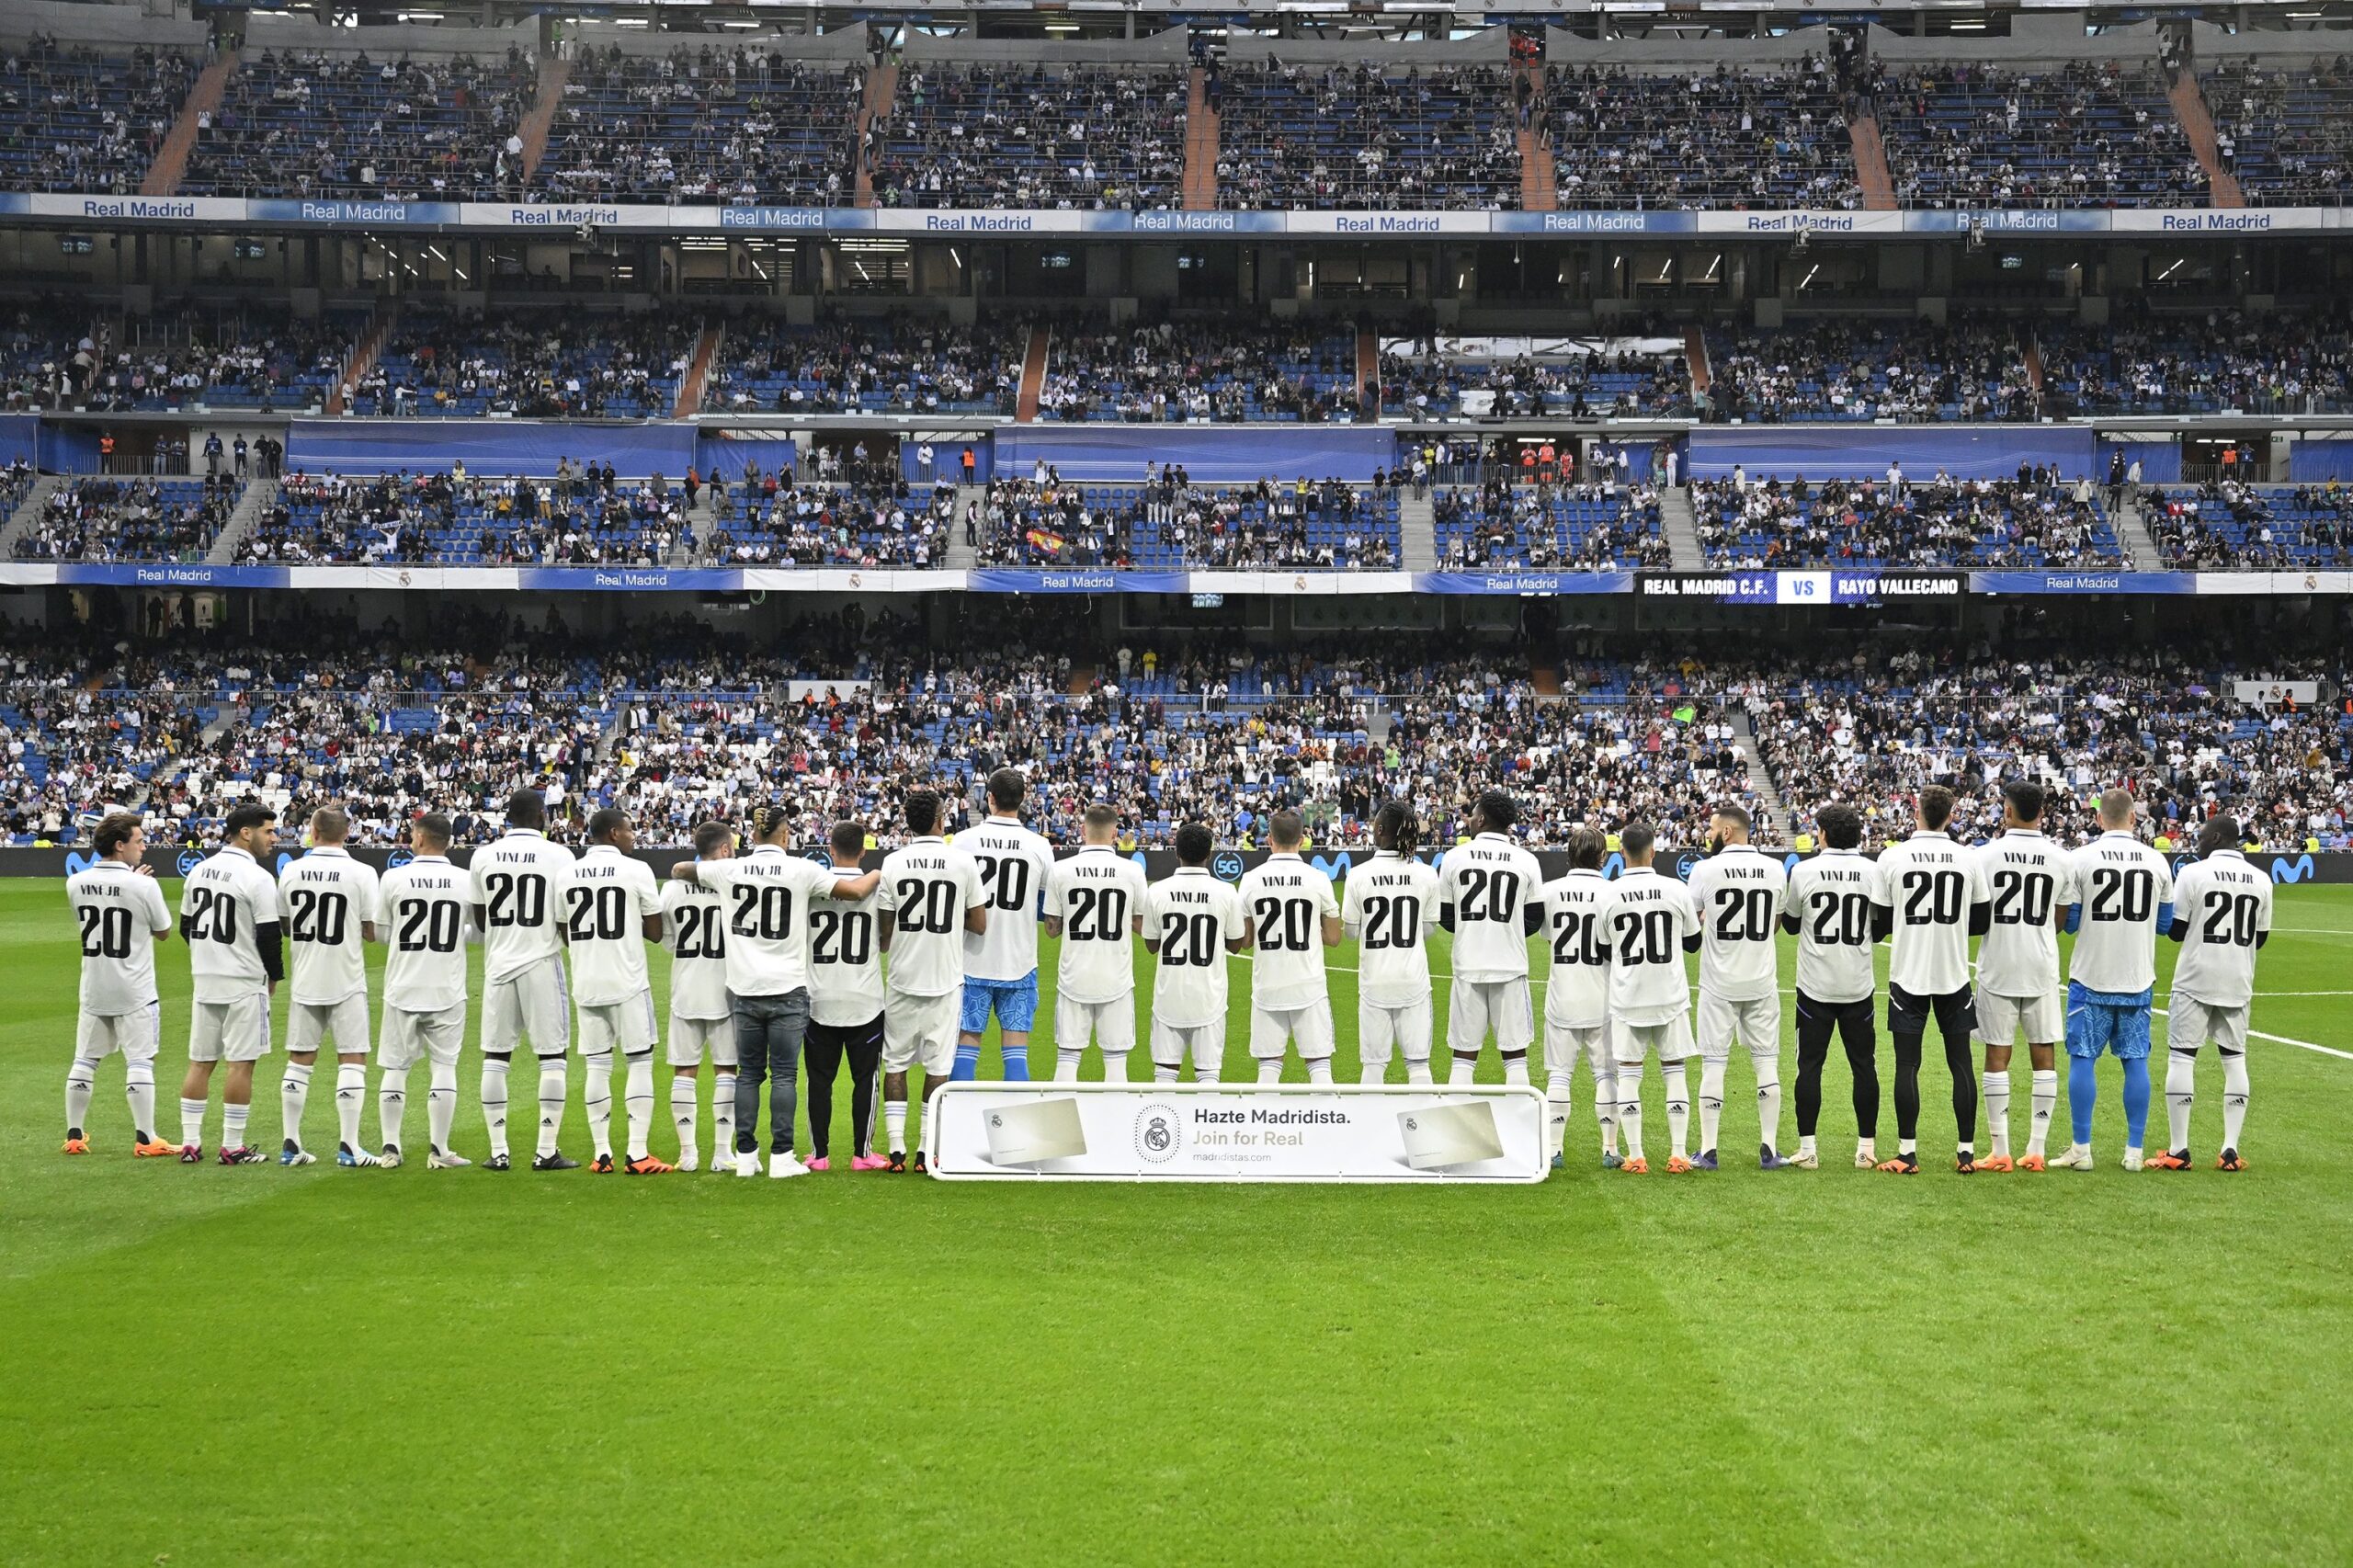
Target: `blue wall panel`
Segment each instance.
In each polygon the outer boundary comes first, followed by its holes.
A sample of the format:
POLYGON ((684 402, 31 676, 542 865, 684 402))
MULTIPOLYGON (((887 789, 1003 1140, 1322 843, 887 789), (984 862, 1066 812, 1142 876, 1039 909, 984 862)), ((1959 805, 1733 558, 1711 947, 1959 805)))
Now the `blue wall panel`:
POLYGON ((552 476, 560 458, 611 462, 620 475, 638 478, 656 472, 680 478, 696 457, 695 426, 683 423, 600 425, 498 419, 292 420, 288 430, 288 469, 361 473, 438 472, 461 460, 471 474, 552 476))
POLYGON ((1006 474, 1026 478, 1039 459, 1055 467, 1065 480, 1132 483, 1142 482, 1146 462, 1178 462, 1197 483, 1247 483, 1262 478, 1364 481, 1395 460, 1395 439, 1391 431, 1373 426, 1303 426, 1287 428, 1050 425, 1000 428, 996 436, 997 460, 1006 474))
POLYGON ((1925 481, 1940 468, 1958 478, 2012 477, 2021 464, 2056 463, 2065 478, 2090 473, 2094 458, 2092 431, 2087 427, 1977 426, 1892 426, 1869 427, 1778 426, 1702 427, 1690 437, 1690 471, 1693 478, 1727 478, 1735 464, 1744 465, 1750 477, 1882 478, 1890 461, 1900 461, 1908 478, 1925 481))

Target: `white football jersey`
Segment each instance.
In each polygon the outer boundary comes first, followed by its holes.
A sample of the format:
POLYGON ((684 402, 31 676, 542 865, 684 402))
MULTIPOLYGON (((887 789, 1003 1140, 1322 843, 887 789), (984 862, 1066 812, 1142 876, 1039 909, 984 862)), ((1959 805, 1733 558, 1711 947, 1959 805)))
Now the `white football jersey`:
POLYGON ((1884 851, 1876 861, 1875 903, 1893 911, 1889 984, 1918 996, 1942 995, 1961 990, 1970 984, 1969 954, 1971 912, 1974 904, 1986 902, 1984 869, 1977 856, 1942 832, 1915 831, 1908 839, 1884 851))
POLYGON ((223 847, 189 872, 183 888, 179 913, 187 922, 194 1000, 227 1001, 239 999, 268 984, 257 941, 258 926, 282 919, 275 879, 242 848, 223 847))
POLYGON ((1148 883, 1142 867, 1108 846, 1089 846, 1055 863, 1049 874, 1046 913, 1063 923, 1057 982, 1058 994, 1093 1005, 1131 997, 1134 988, 1134 929, 1142 914, 1148 883))
POLYGON ((1599 1026, 1607 1017, 1609 980, 1607 937, 1602 921, 1611 885, 1599 870, 1581 868, 1542 886, 1552 960, 1546 989, 1545 1020, 1562 1028, 1586 1028, 1599 1026))
POLYGON ((420 856, 382 874, 374 918, 387 949, 383 984, 384 1006, 405 1012, 436 1013, 466 1001, 468 990, 467 942, 481 936, 472 926, 470 878, 443 856, 420 856))
POLYGON ((649 866, 609 845, 591 845, 575 862, 565 898, 565 936, 570 950, 574 994, 580 1006, 603 1006, 629 1000, 651 989, 642 919, 663 914, 657 880, 649 866))
POLYGON ((1256 933, 1252 991, 1254 1006, 1263 1011, 1279 1011, 1309 1006, 1327 996, 1322 917, 1340 915, 1330 878, 1292 853, 1276 853, 1243 876, 1238 888, 1245 915, 1256 933))
POLYGON ((1686 889, 1703 930, 1699 984, 1703 993, 1732 1002, 1772 997, 1778 988, 1779 921, 1787 905, 1787 871, 1781 859, 1763 854, 1752 845, 1728 845, 1693 868, 1686 889))
POLYGON ((952 846, 976 864, 990 914, 983 933, 963 935, 963 971, 972 979, 995 982, 1020 981, 1037 969, 1038 925, 1047 881, 1055 857, 1047 840, 1013 819, 992 817, 958 835, 952 846))
POLYGON ((155 880, 119 861, 101 860, 67 880, 67 895, 79 927, 82 959, 79 998, 81 1013, 90 1017, 119 1017, 141 1011, 159 1000, 154 966, 155 935, 171 930, 171 915, 155 880))
POLYGON ((1980 944, 1976 981, 1981 989, 2006 998, 2037 998, 2056 994, 2061 988, 2057 935, 2060 912, 2080 901, 2072 858, 2038 830, 2006 829, 2001 836, 1978 850, 1991 904, 1991 923, 1980 944))
POLYGON ((830 869, 790 854, 778 845, 757 845, 745 856, 693 862, 701 885, 719 891, 725 912, 724 963, 728 990, 739 996, 782 996, 809 985, 807 905, 835 883, 830 869))
POLYGON ((2175 885, 2176 918, 2188 924, 2172 980, 2173 992, 2215 1007, 2236 1008, 2251 1003, 2257 937, 2271 930, 2274 892, 2270 877, 2247 863, 2239 850, 2222 849, 2184 869, 2175 885))
POLYGON ((1418 859, 1383 850, 1350 869, 1340 903, 1345 931, 1358 941, 1358 994, 1361 1000, 1386 1008, 1426 1003, 1432 995, 1427 935, 1438 925, 1441 891, 1438 871, 1418 859))
POLYGON ((681 1019, 710 1020, 728 1018, 732 1013, 727 981, 724 900, 713 888, 666 879, 662 883, 661 905, 665 917, 665 941, 672 955, 669 987, 671 1016, 681 1019))
POLYGON ((2174 881, 2167 858, 2126 830, 2109 831, 2075 853, 2075 861, 2082 903, 2082 916, 2069 964, 2069 979, 2097 993, 2129 995, 2151 989, 2154 981, 2154 942, 2162 914, 2174 900, 2174 881))
POLYGON ((340 847, 315 847, 287 867, 278 882, 291 956, 290 973, 293 1001, 305 1004, 334 1004, 367 991, 367 971, 362 925, 374 922, 379 897, 379 873, 340 847))
POLYGON ((1789 876, 1788 910, 1800 920, 1796 985, 1801 995, 1822 1003, 1847 1003, 1870 1000, 1876 989, 1871 931, 1875 881, 1873 863, 1858 849, 1829 849, 1802 862, 1789 876))
MULTIPOLYGON (((869 1025, 883 1012, 884 988, 880 941, 880 889, 861 900, 813 900, 809 910, 813 1021, 835 1028, 869 1025)), ((830 867, 835 881, 853 880, 864 874, 861 867, 830 867)))
POLYGON ((511 828, 498 840, 473 852, 470 864, 473 903, 483 907, 485 979, 494 983, 558 955, 563 944, 561 931, 575 858, 535 830, 511 828))
POLYGON ((1145 936, 1158 941, 1157 966, 1153 989, 1153 1017, 1165 1025, 1188 1028, 1224 1022, 1229 996, 1226 942, 1242 937, 1247 927, 1239 892, 1200 867, 1180 867, 1174 874, 1149 888, 1145 904, 1145 936))
POLYGON ((1453 911, 1452 975, 1458 980, 1483 983, 1524 978, 1529 973, 1528 942, 1531 924, 1540 926, 1543 879, 1536 857, 1500 834, 1486 833, 1446 851, 1438 869, 1442 910, 1453 911), (1532 923, 1527 918, 1532 910, 1539 918, 1532 923))
POLYGON ((1601 930, 1609 953, 1608 1008, 1612 1017, 1625 1024, 1648 1025, 1666 1022, 1689 1007, 1689 995, 1684 960, 1684 941, 1699 931, 1699 920, 1683 884, 1647 867, 1629 869, 1612 882, 1601 911, 1601 930))
MULTIPOLYGON (((1006 912, 990 903, 985 878, 973 858, 933 835, 916 838, 885 857, 876 894, 881 909, 895 917, 886 982, 894 994, 909 996, 940 996, 960 990, 967 976, 968 941, 976 939, 964 927, 968 910, 987 904, 987 923, 993 926, 1000 920, 1030 926, 1034 955, 1034 915, 1029 905, 1006 912)), ((1001 874, 1000 886, 1010 888, 1030 873, 1027 860, 1012 859, 1017 869, 1001 874)))

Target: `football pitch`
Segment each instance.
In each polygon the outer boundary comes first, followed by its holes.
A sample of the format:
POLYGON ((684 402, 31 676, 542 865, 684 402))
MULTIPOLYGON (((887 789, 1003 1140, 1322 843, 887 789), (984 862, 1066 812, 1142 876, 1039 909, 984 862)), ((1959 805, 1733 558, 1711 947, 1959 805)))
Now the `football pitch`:
MULTIPOLYGON (((1647 1072, 1648 1177, 1601 1172, 1582 1071, 1564 1171, 1532 1187, 955 1184, 843 1170, 846 1078, 833 1172, 782 1185, 697 1174, 650 1180, 466 1171, 234 1168, 131 1159, 119 1061, 101 1067, 87 1159, 58 1154, 75 1008, 76 943, 57 881, 0 882, 0 1302, 1 1562, 54 1563, 738 1562, 794 1563, 1756 1561, 1779 1562, 2344 1562, 2353 1538, 2353 1359, 2345 1347, 2353 1286, 2353 889, 2282 887, 2254 1010, 2247 1174, 2215 1173, 2221 1074, 2201 1056, 2192 1174, 2122 1172, 2116 1069, 2103 1071, 2097 1171, 1955 1177, 1942 1054, 1928 1048, 1920 1178, 1854 1171, 1844 1056, 1830 1053, 1819 1172, 1759 1173, 1747 1063, 1732 1063, 1720 1175, 1666 1176, 1657 1068, 1647 1072)), ((157 1114, 172 1137, 187 1030, 187 956, 176 938, 158 954, 165 996, 157 1114)), ((1355 1078, 1353 947, 1332 954, 1341 1078, 1355 1078)), ((478 1060, 469 1030, 454 1142, 479 1159, 478 1060)), ((257 1074, 253 1141, 276 1148, 278 1054, 257 1074)), ((1231 1076, 1246 1076, 1246 963, 1236 960, 1231 1076)), ((335 1142, 330 1067, 308 1113, 312 1148, 335 1142)), ((576 1067, 565 1151, 586 1155, 576 1067)), ((2029 1100, 2020 1051, 2011 1122, 2022 1143, 2029 1100)), ((2162 1061, 2150 1147, 2165 1140, 2162 1061)), ((675 1151, 664 1103, 653 1147, 675 1151)))

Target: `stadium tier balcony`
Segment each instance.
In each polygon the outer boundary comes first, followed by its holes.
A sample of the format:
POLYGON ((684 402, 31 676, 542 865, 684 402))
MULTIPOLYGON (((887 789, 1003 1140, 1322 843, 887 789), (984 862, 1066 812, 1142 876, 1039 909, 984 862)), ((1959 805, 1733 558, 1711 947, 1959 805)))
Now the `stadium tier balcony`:
POLYGON ((768 318, 746 318, 726 324, 720 357, 712 368, 703 406, 714 412, 789 412, 820 414, 919 412, 1011 415, 1014 411, 1030 332, 1026 325, 961 327, 940 323, 844 322, 799 328, 768 318))
POLYGON ((2338 570, 2353 565, 2353 493, 2337 483, 2295 486, 2252 486, 2224 481, 2195 490, 2165 494, 2160 500, 2143 499, 2141 508, 2158 541, 2165 566, 2185 570, 2338 570))
POLYGON ((1843 105, 1827 65, 1809 56, 1794 69, 1749 72, 1721 66, 1711 72, 1666 77, 1590 68, 1548 72, 1550 111, 1548 126, 1562 209, 1756 208, 1849 209, 1860 206, 1860 190, 1843 105))
POLYGON ((77 562, 155 561, 184 562, 201 560, 227 521, 244 485, 233 476, 217 480, 76 478, 53 490, 28 531, 16 540, 14 555, 19 561, 77 562))
POLYGON ((1398 564, 1402 542, 1396 493, 1334 482, 1289 483, 1268 481, 1246 489, 1185 485, 1173 477, 1161 483, 1041 486, 1024 481, 1002 481, 991 487, 981 548, 983 561, 998 564, 1130 567, 1142 570, 1218 569, 1391 570, 1398 564))
POLYGON ((2249 205, 2339 205, 2353 192, 2353 62, 2341 55, 2331 61, 2269 70, 2244 61, 2227 64, 2201 77, 2201 87, 2216 126, 2218 154, 2236 176, 2249 205))
POLYGON ((1145 210, 1177 207, 1182 195, 1189 83, 1187 72, 1142 66, 929 65, 903 67, 891 118, 872 129, 871 181, 881 205, 896 207, 983 207, 1145 210))
POLYGON ((929 496, 858 485, 805 485, 731 504, 722 508, 707 540, 708 559, 714 564, 733 565, 927 569, 942 562, 946 550, 954 499, 953 487, 941 487, 929 496))
POLYGON ((142 49, 119 53, 58 46, 53 40, 36 40, 10 50, 0 64, 0 189, 136 194, 198 72, 195 62, 180 53, 142 49))
POLYGON ((1482 488, 1439 489, 1434 499, 1435 540, 1440 567, 1453 571, 1521 567, 1547 570, 1601 570, 1667 567, 1672 562, 1654 493, 1643 488, 1623 494, 1588 485, 1558 488, 1494 484, 1482 488))
POLYGON ((2003 322, 1960 323, 1949 327, 1908 321, 1815 322, 1774 332, 1709 332, 1711 382, 1708 402, 1711 417, 1753 422, 1886 421, 1904 423, 2034 420, 2040 413, 2017 329, 2003 322))
POLYGON ((689 531, 681 488, 641 480, 603 484, 448 473, 352 476, 296 472, 281 481, 278 498, 237 546, 239 561, 275 563, 418 562, 463 566, 506 563, 575 565, 665 563, 689 531))
POLYGON ((1264 65, 1230 65, 1217 74, 1212 88, 1220 119, 1218 203, 1226 209, 1517 209, 1520 204, 1520 168, 1510 74, 1492 66, 1384 72, 1369 65, 1317 67, 1268 62, 1264 65))
POLYGON ((377 60, 365 55, 288 50, 262 51, 230 78, 222 104, 199 131, 179 188, 182 195, 429 199, 495 199, 519 193, 522 176, 517 132, 537 95, 533 63, 513 49, 502 59, 430 56, 377 60))
POLYGON ((2082 62, 2028 70, 1964 63, 1904 71, 1886 77, 1876 89, 1877 119, 1898 199, 1903 207, 2124 207, 2204 206, 2209 199, 2207 176, 2183 134, 2155 65, 2082 62))
POLYGON ((2228 311, 2171 315, 2124 313, 2100 326, 2047 325, 2039 330, 2045 389, 2054 412, 2064 414, 2207 415, 2232 411, 2271 414, 2335 413, 2353 408, 2353 319, 2341 310, 2291 317, 2258 317, 2228 311))
POLYGON ((700 335, 700 321, 691 313, 664 311, 634 315, 588 315, 576 312, 504 312, 494 317, 459 317, 414 309, 404 312, 372 369, 355 389, 349 410, 358 415, 473 416, 488 414, 540 418, 667 418, 675 407, 677 389, 700 335))
POLYGON ((1883 482, 1824 481, 1703 481, 1693 487, 1699 541, 1711 566, 1754 568, 1867 566, 1961 569, 2119 568, 2126 558, 2099 497, 2088 481, 2043 476, 2034 482, 1910 480, 1900 488, 1883 482))
POLYGON ((324 408, 369 318, 366 310, 333 310, 309 321, 280 312, 237 306, 211 307, 190 303, 123 321, 119 334, 111 335, 89 400, 95 407, 125 411, 169 411, 195 407, 284 413, 324 408))
POLYGON ((1289 329, 1231 325, 1166 324, 1092 334, 1054 335, 1040 403, 1040 418, 1074 422, 1222 422, 1328 423, 1354 421, 1358 415, 1356 335, 1352 330, 1304 326, 1289 329))
POLYGON ((1385 338, 1381 344, 1381 412, 1416 420, 1564 415, 1571 417, 1689 417, 1695 410, 1683 338, 1677 334, 1596 339, 1478 336, 1385 338))
POLYGON ((534 185, 555 200, 847 205, 855 190, 855 121, 863 91, 862 74, 851 66, 795 62, 756 51, 706 47, 657 58, 622 56, 617 49, 574 63, 534 185))

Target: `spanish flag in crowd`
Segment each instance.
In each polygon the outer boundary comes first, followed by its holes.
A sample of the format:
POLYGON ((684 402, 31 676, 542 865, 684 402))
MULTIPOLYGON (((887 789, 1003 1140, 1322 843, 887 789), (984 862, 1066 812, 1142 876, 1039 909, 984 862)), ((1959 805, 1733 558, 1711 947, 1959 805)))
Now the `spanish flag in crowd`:
POLYGON ((1027 540, 1033 548, 1047 553, 1061 553, 1065 542, 1062 536, 1042 528, 1030 528, 1026 535, 1027 540))

